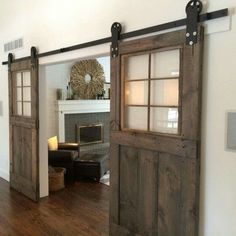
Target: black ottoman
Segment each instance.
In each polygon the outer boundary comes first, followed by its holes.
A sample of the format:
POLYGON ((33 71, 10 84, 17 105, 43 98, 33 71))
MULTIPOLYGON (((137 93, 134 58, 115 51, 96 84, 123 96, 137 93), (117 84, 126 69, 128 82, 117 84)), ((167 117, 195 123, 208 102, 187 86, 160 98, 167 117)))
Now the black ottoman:
POLYGON ((102 176, 109 170, 109 154, 99 154, 85 153, 78 158, 74 160, 74 168, 76 180, 80 179, 81 178, 87 178, 94 179, 97 181, 99 181, 102 176))

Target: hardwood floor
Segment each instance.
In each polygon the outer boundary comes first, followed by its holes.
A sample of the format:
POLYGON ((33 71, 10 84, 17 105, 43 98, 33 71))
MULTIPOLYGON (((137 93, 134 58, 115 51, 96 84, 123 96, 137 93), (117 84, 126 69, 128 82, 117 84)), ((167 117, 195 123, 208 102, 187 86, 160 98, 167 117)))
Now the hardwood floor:
POLYGON ((59 192, 50 195, 50 197, 42 199, 38 204, 31 201, 14 190, 10 190, 8 182, 0 179, 0 235, 3 236, 26 236, 30 235, 37 236, 76 236, 108 236, 109 194, 109 187, 103 184, 88 182, 79 182, 59 192))

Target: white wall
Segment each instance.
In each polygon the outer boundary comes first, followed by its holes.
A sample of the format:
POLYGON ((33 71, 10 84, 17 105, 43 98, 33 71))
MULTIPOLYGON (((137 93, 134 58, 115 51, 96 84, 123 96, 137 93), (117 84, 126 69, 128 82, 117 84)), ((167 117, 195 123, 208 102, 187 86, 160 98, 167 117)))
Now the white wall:
MULTIPOLYGON (((66 88, 70 79, 70 75, 72 66, 77 62, 75 61, 70 61, 68 62, 67 62, 56 64, 42 66, 43 71, 44 69, 45 74, 46 84, 44 89, 46 90, 46 100, 45 109, 47 109, 46 115, 47 119, 47 138, 57 135, 58 135, 58 118, 57 116, 55 103, 57 99, 57 89, 63 89, 66 93, 66 88)), ((97 58, 98 62, 102 65, 104 72, 105 80, 106 82, 110 82, 110 58, 108 57, 99 57, 101 58, 97 58)))
MULTIPOLYGON (((116 0, 89 0, 85 1, 71 0, 16 0, 12 1, 6 0, 0 0, 0 50, 2 50, 4 42, 23 36, 25 44, 24 49, 16 52, 17 57, 29 55, 30 46, 35 45, 43 52, 54 49, 109 36, 111 24, 115 21, 122 22, 125 32, 178 19, 186 16, 184 11, 187 0, 151 0, 147 1, 141 0, 128 0, 124 1, 116 0)), ((200 226, 200 236, 236 236, 236 190, 235 186, 236 176, 236 153, 225 151, 225 111, 230 110, 236 110, 236 82, 235 75, 236 39, 236 16, 232 15, 232 30, 227 32, 213 34, 206 37, 204 64, 202 144, 202 158, 200 226)), ((3 115, 0 115, 0 175, 7 179, 9 166, 8 153, 8 117, 7 66, 0 66, 0 99, 3 103, 3 115)), ((105 54, 109 51, 109 44, 64 54, 59 56, 52 56, 40 60, 41 64, 91 56, 105 54)), ((235 8, 236 0, 227 0, 221 1, 207 0, 208 11, 216 10, 227 7, 235 8)), ((0 61, 6 60, 8 56, 0 51, 0 61)), ((221 25, 221 21, 217 22, 221 25)))

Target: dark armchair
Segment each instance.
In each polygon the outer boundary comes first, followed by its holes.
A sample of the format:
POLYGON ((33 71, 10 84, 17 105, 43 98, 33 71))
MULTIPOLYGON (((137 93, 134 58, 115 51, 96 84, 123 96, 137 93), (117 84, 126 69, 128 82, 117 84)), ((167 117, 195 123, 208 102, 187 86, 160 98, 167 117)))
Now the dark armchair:
POLYGON ((66 169, 65 180, 66 183, 70 183, 73 182, 74 178, 74 161, 79 155, 79 144, 77 143, 58 143, 57 137, 56 136, 49 139, 48 140, 48 164, 54 167, 62 167, 66 169))

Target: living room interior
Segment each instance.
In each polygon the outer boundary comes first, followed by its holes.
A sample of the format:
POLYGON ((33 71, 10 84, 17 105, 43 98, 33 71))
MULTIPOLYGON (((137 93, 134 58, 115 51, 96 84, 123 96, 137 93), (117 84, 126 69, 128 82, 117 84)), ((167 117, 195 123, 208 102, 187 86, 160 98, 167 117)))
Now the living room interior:
MULTIPOLYGON (((41 121, 40 129, 44 129, 45 125, 47 131, 46 140, 49 144, 49 164, 52 172, 54 167, 61 167, 66 169, 65 177, 67 184, 72 184, 73 182, 82 178, 99 181, 109 185, 109 147, 110 103, 110 56, 101 57, 70 61, 61 63, 47 65, 40 67, 40 83, 44 84, 40 93, 45 94, 44 98, 45 100, 43 113, 44 117, 41 121), (90 81, 85 81, 85 76, 91 76, 89 79, 94 81, 94 84, 89 84, 90 81), (80 144, 71 151, 72 145, 80 144), (58 150, 58 143, 61 150, 58 150), (78 152, 79 156, 75 153, 78 152)), ((45 137, 39 137, 43 140, 45 144, 45 137)), ((48 171, 44 169, 45 173, 48 171)))
MULTIPOLYGON (((39 203, 35 203, 11 188, 10 130, 9 69, 8 63, 0 66, 1 85, 0 90, 0 138, 1 142, 0 155, 0 184, 1 212, 0 235, 150 235, 183 236, 187 235, 212 236, 234 236, 236 232, 235 218, 236 212, 234 181, 236 177, 235 146, 235 62, 236 48, 234 42, 236 38, 235 25, 235 0, 215 1, 201 1, 203 5, 202 14, 228 8, 228 16, 200 23, 205 32, 198 31, 202 38, 192 46, 192 55, 184 42, 189 40, 185 30, 185 26, 148 34, 130 39, 121 37, 119 44, 119 54, 123 65, 119 64, 111 49, 114 42, 110 39, 104 44, 82 48, 63 53, 64 48, 111 36, 111 26, 113 22, 120 22, 122 26, 122 36, 129 32, 186 18, 186 5, 189 1, 126 1, 87 1, 83 3, 73 0, 69 3, 63 0, 59 4, 54 1, 23 1, 17 0, 13 3, 5 0, 1 0, 0 17, 0 47, 3 48, 6 43, 23 38, 23 47, 0 53, 1 62, 8 62, 8 52, 14 53, 13 70, 18 58, 28 57, 32 46, 36 46, 38 55, 58 49, 59 53, 54 55, 38 57, 39 85, 39 187, 40 198, 39 203), (110 156, 114 157, 109 169, 115 170, 109 187, 95 177, 72 176, 74 182, 66 185, 63 189, 50 194, 49 189, 48 139, 56 136, 58 143, 68 142, 73 143, 78 142, 81 133, 93 129, 93 133, 99 131, 94 144, 80 146, 79 152, 92 155, 99 150, 107 150, 107 141, 103 135, 105 128, 101 123, 106 123, 109 118, 112 148, 110 156), (89 106, 84 98, 80 99, 69 84, 73 64, 97 59, 104 69, 104 90, 108 89, 113 80, 113 94, 117 95, 111 104, 113 113, 110 109, 109 93, 104 92, 103 96, 97 96, 90 100, 90 113, 97 113, 98 103, 104 107, 96 114, 111 115, 87 122, 90 117, 88 110, 78 113, 89 106), (180 72, 174 68, 170 71, 176 80, 168 90, 179 88, 176 103, 176 96, 168 97, 165 104, 153 104, 152 95, 149 85, 164 78, 152 75, 153 56, 160 53, 160 44, 163 50, 176 49, 191 59, 180 59, 180 72), (140 60, 146 61, 146 77, 143 75, 131 82, 117 71, 125 70, 128 59, 139 55, 140 51, 148 53, 140 60), (152 109, 169 106, 168 125, 163 132, 169 135, 146 136, 146 126, 149 131, 154 129, 150 119, 153 115, 152 109), (189 89, 193 84, 182 91, 182 87, 193 81, 195 77, 202 78, 202 91, 196 89, 202 101, 197 114, 193 111, 197 106, 183 106, 194 97, 193 90, 189 89), (130 90, 117 91, 117 81, 126 84, 143 82, 141 87, 145 89, 141 92, 137 86, 130 90), (139 107, 130 118, 140 123, 126 121, 126 106, 132 110, 133 106, 139 107), (126 105, 122 105, 127 99, 125 92, 139 95, 138 104, 134 104, 132 96, 126 105), (199 194, 199 198, 193 200, 193 194, 187 200, 179 192, 183 190, 188 192, 199 194), (198 115, 199 126, 189 125, 190 119, 195 121, 191 112, 198 115), (187 135, 177 138, 176 142, 170 141, 184 130, 187 135), (194 131, 201 135, 199 139, 188 134, 194 131), (196 203, 196 208, 187 209, 192 202, 196 203), (193 143, 201 144, 197 152, 193 143), (153 43, 151 36, 156 36, 157 44, 153 43), (176 47, 175 42, 179 40, 185 40, 176 47), (201 59, 196 59, 198 53, 203 54, 201 59), (189 71, 182 65, 187 65, 193 70, 189 71), (202 71, 202 76, 198 76, 196 71, 202 71), (189 111, 187 116, 180 110, 189 111), (78 119, 86 121, 80 125, 78 119), (117 106, 114 101, 123 103, 117 106), (132 46, 128 40, 134 40, 132 46), (199 165, 200 172, 195 172, 199 165), (203 49, 197 46, 204 44, 203 49), (173 157, 175 153, 180 159, 173 157), (184 162, 187 158, 191 163, 184 162), (162 196, 158 191, 165 192, 162 196), (184 124, 189 124, 188 130, 184 124), (141 93, 145 90, 150 93, 141 93)), ((83 77, 85 82, 91 79, 90 73, 83 77)), ((137 74, 142 74, 141 66, 136 66, 137 74)), ((32 66, 36 62, 31 59, 32 66)))

